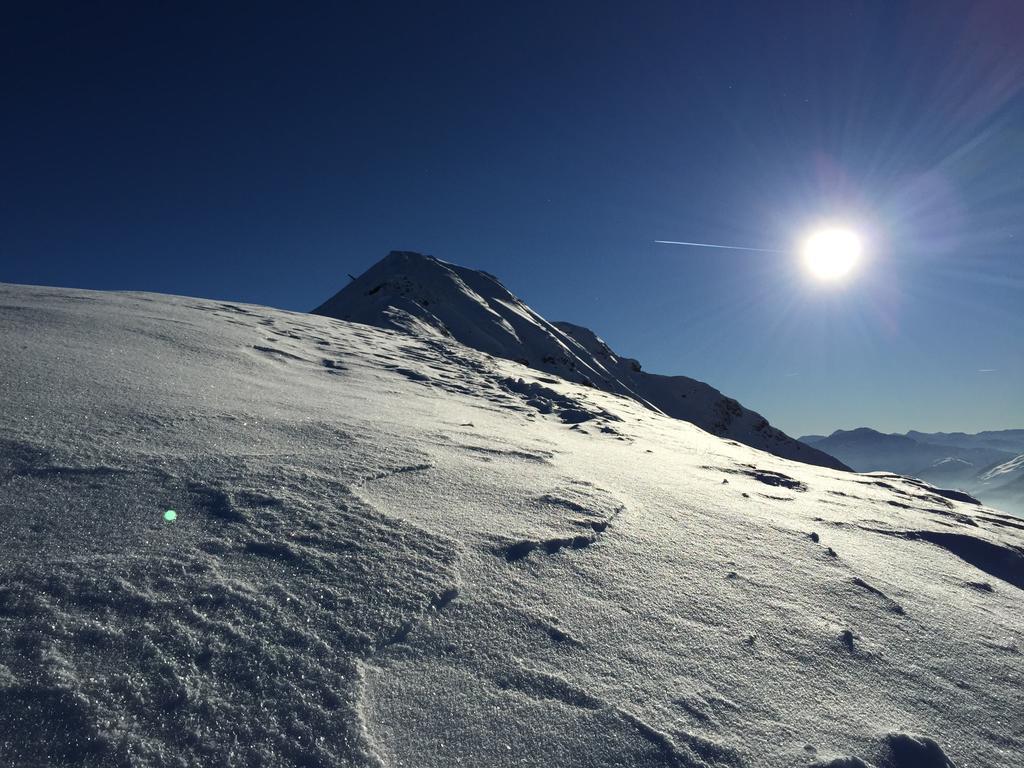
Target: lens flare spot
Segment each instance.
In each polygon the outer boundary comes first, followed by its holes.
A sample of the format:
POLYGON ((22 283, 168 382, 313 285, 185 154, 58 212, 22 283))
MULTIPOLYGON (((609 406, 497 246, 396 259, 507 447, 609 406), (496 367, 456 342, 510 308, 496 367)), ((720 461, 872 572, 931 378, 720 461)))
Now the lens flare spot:
POLYGON ((164 512, 163 519, 167 522, 174 522, 177 518, 177 512, 171 509, 164 512))

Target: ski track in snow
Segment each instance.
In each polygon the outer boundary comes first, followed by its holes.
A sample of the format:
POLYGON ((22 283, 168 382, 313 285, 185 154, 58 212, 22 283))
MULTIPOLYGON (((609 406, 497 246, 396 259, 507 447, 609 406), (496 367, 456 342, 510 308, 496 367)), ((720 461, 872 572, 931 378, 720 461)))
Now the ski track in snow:
POLYGON ((899 476, 853 474, 795 463, 714 436, 621 398, 441 340, 252 306, 171 297, 0 286, 0 527, 0 764, 110 766, 249 765, 868 766, 895 768, 1024 764, 1020 694, 1024 672, 1024 523, 899 476))

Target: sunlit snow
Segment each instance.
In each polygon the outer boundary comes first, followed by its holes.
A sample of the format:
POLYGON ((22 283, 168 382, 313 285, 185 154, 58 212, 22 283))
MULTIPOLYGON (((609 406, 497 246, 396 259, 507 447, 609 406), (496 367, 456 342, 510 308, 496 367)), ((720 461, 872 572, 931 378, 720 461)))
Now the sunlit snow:
MULTIPOLYGON (((793 461, 711 434, 632 399, 463 346, 417 317, 413 333, 233 303, 148 294, 104 293, 0 285, 0 762, 6 765, 703 766, 1015 766, 1024 751, 1024 523, 895 474, 862 475, 793 461)), ((516 325, 517 311, 504 316, 521 340, 534 319, 516 325)))

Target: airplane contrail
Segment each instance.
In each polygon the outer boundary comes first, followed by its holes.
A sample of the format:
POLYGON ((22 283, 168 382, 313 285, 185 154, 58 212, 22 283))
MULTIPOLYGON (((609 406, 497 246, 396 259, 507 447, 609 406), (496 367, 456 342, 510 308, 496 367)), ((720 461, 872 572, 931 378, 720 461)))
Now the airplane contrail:
POLYGON ((667 244, 724 249, 762 252, 771 253, 785 253, 785 251, 774 249, 768 249, 737 246, 680 241, 655 240, 654 242, 660 244, 667 244))

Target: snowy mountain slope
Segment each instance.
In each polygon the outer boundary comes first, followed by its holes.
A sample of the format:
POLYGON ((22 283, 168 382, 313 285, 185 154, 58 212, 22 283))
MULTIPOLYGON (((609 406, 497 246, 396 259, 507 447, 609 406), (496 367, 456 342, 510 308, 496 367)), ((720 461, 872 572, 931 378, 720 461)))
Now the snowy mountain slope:
POLYGON ((0 285, 0 765, 161 766, 750 766, 1022 766, 1024 750, 1024 527, 1019 521, 895 475, 860 475, 794 462, 722 439, 625 398, 554 378, 451 342, 297 313, 179 297, 0 285))
POLYGON ((869 428, 860 428, 852 430, 838 430, 827 437, 807 436, 800 439, 837 457, 857 471, 889 471, 920 478, 930 483, 955 486, 963 489, 988 503, 1024 517, 1024 479, 1016 487, 1012 483, 1024 474, 1024 468, 1018 462, 1022 430, 989 431, 972 435, 961 433, 925 433, 912 431, 905 434, 884 434, 869 428))
POLYGON ((988 481, 1004 481, 1024 474, 1024 453, 1010 460, 990 469, 981 475, 982 479, 988 481))
POLYGON ((846 468, 833 457, 797 441, 770 425, 766 419, 706 384, 683 376, 664 376, 642 372, 638 361, 617 356, 593 331, 568 323, 550 323, 508 291, 494 276, 412 252, 395 250, 312 312, 316 314, 407 332, 426 338, 451 338, 475 349, 609 392, 627 396, 667 415, 694 423, 707 431, 788 458, 833 468, 846 468))
POLYGON ((977 492, 985 496, 989 503, 993 504, 1024 517, 1024 454, 1020 455, 981 474, 976 485, 977 492))

